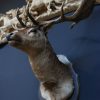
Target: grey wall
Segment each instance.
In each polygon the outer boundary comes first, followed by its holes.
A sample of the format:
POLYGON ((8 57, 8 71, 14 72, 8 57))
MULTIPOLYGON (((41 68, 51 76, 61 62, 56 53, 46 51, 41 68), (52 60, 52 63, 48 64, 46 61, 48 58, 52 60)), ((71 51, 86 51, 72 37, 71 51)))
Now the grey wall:
MULTIPOLYGON (((66 55, 73 64, 74 70, 78 73, 79 77, 80 85, 80 100, 99 100, 100 98, 100 85, 99 87, 100 81, 100 52, 100 27, 99 29, 100 23, 100 7, 96 7, 94 10, 92 15, 86 20, 81 22, 77 25, 71 30, 69 27, 70 27, 70 23, 67 23, 59 24, 53 27, 49 32, 49 39, 54 49, 57 54, 62 54, 66 55)), ((0 100, 39 100, 39 89, 38 84, 39 84, 33 73, 29 64, 28 59, 26 54, 12 47, 8 46, 7 45, 4 49, 0 50, 0 100)), ((0 3, 0 12, 4 12, 9 9, 14 8, 18 6, 22 6, 24 2, 24 0, 1 0, 0 3)))

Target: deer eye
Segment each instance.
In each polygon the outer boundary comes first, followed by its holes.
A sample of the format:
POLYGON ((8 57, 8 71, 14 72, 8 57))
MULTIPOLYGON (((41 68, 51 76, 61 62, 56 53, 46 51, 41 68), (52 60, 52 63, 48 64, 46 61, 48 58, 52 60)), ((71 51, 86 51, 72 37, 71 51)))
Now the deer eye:
POLYGON ((29 33, 34 32, 35 35, 37 32, 37 30, 35 29, 31 29, 29 32, 29 33))
POLYGON ((32 28, 28 30, 27 33, 30 37, 32 37, 36 35, 37 34, 37 30, 34 28, 35 29, 32 28))
POLYGON ((39 37, 40 36, 39 32, 40 31, 35 28, 30 28, 32 29, 29 29, 27 33, 29 37, 39 37))

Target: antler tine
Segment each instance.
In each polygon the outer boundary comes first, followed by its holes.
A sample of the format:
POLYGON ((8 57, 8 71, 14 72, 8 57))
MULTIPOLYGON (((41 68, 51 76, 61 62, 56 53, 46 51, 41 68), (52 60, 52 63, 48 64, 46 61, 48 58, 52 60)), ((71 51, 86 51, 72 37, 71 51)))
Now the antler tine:
POLYGON ((55 19, 49 20, 51 21, 46 21, 41 24, 43 24, 43 28, 45 31, 49 29, 53 24, 57 24, 61 22, 64 22, 64 17, 65 19, 63 8, 65 2, 63 2, 61 8, 61 12, 60 17, 59 17, 55 19))
POLYGON ((64 16, 63 19, 66 21, 71 21, 75 23, 77 23, 82 20, 88 17, 91 13, 93 9, 95 2, 95 0, 82 0, 81 3, 77 9, 72 15, 68 16, 64 16))
POLYGON ((33 25, 34 25, 38 26, 39 24, 40 23, 36 21, 29 11, 29 2, 26 7, 27 14, 30 20, 32 21, 33 25))
POLYGON ((27 27, 23 22, 21 18, 19 16, 19 9, 17 9, 17 13, 16 16, 18 20, 23 27, 27 27))
POLYGON ((45 24, 44 29, 46 30, 52 26, 53 24, 57 24, 61 22, 68 21, 69 21, 73 22, 71 26, 72 29, 74 25, 80 21, 86 18, 90 15, 92 11, 94 6, 93 6, 95 2, 95 0, 82 0, 80 5, 74 13, 70 16, 64 16, 64 12, 63 7, 65 2, 62 3, 61 10, 61 16, 59 18, 52 20, 44 22, 45 24))

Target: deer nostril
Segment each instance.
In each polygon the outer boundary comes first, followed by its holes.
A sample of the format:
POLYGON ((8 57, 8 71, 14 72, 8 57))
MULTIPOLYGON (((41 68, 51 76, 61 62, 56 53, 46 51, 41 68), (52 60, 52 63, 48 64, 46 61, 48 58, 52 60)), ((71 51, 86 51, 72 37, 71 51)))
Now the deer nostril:
POLYGON ((10 41, 10 38, 13 33, 11 33, 9 34, 3 38, 0 42, 0 49, 4 47, 8 44, 8 41, 10 41))
POLYGON ((10 33, 10 34, 6 36, 6 38, 9 42, 11 40, 11 36, 15 33, 10 33))

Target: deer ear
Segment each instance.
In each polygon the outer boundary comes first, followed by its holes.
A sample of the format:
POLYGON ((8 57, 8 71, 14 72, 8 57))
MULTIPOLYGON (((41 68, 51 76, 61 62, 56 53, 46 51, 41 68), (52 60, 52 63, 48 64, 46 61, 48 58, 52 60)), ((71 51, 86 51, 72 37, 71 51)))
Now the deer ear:
POLYGON ((51 24, 45 24, 47 25, 43 25, 41 28, 44 33, 47 34, 49 29, 52 27, 51 24))

